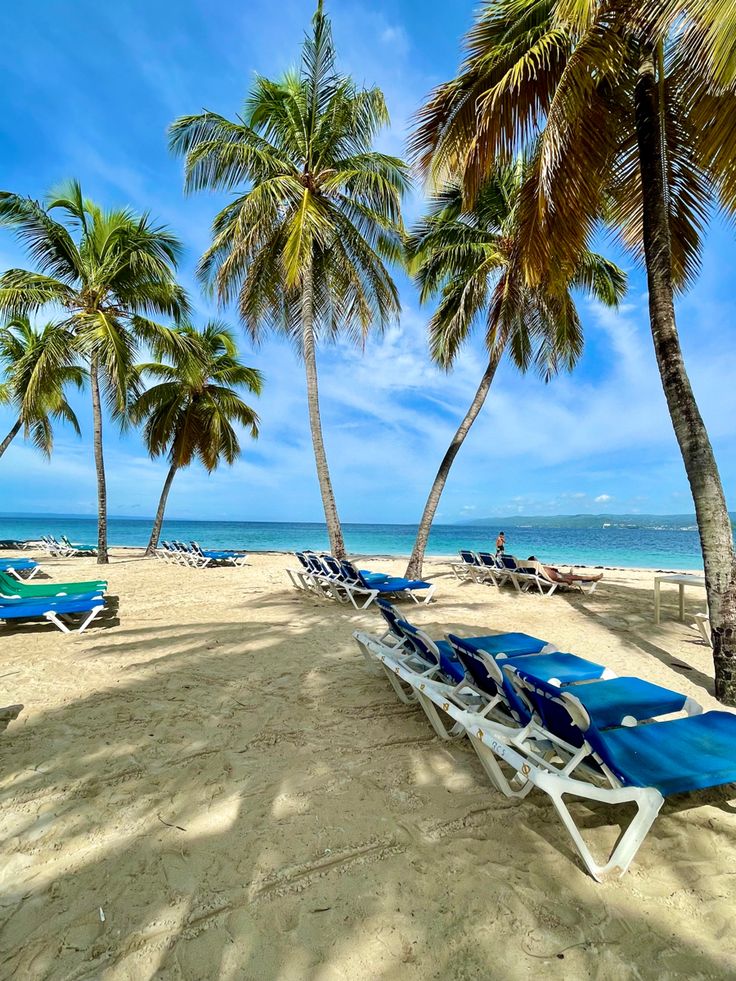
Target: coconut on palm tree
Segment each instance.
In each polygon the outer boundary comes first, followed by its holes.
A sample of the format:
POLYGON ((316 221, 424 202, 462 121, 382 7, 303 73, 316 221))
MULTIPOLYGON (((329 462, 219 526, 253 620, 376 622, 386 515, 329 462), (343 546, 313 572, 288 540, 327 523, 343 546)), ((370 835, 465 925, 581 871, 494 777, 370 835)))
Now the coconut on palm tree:
POLYGON ((533 138, 541 141, 533 175, 523 196, 523 266, 530 282, 540 282, 554 270, 571 269, 597 226, 600 213, 646 263, 651 331, 660 377, 693 496, 702 549, 713 642, 717 697, 736 705, 736 560, 731 523, 713 450, 686 371, 675 318, 675 291, 686 288, 698 272, 702 236, 715 203, 736 212, 736 87, 733 69, 733 38, 716 24, 726 7, 712 0, 633 3, 623 0, 498 0, 485 4, 467 38, 467 56, 457 78, 438 87, 425 105, 413 141, 413 150, 429 174, 461 173, 467 197, 472 200, 491 168, 533 138))
POLYGON ((98 494, 98 563, 107 563, 107 506, 102 434, 102 397, 115 414, 125 411, 134 377, 133 368, 138 342, 154 339, 162 330, 150 317, 158 313, 177 318, 188 309, 185 293, 176 283, 174 273, 182 247, 167 227, 155 225, 147 214, 137 215, 128 209, 104 210, 83 196, 79 183, 71 181, 50 194, 44 205, 28 197, 0 191, 0 224, 12 227, 34 261, 36 270, 12 269, 0 276, 0 311, 15 316, 28 316, 46 307, 60 312, 57 323, 73 338, 75 348, 88 362, 92 400, 94 449, 98 494))
POLYGON ((162 353, 175 350, 171 364, 161 361, 139 365, 137 369, 157 382, 135 398, 127 412, 132 422, 143 425, 144 440, 152 457, 167 455, 169 465, 146 554, 151 555, 158 545, 169 492, 177 471, 198 459, 210 474, 222 460, 232 466, 241 451, 236 425, 244 427, 254 439, 258 437, 258 415, 241 397, 238 388, 257 395, 261 393, 262 377, 258 370, 246 366, 238 359, 236 345, 231 331, 220 322, 210 322, 201 331, 188 324, 175 328, 174 343, 153 345, 162 353))
POLYGON ((358 87, 353 80, 338 73, 330 26, 319 1, 298 69, 275 81, 258 77, 239 118, 231 120, 211 112, 180 118, 171 126, 171 147, 186 158, 186 188, 191 191, 207 188, 235 190, 237 196, 215 217, 212 244, 199 265, 203 280, 213 286, 222 302, 236 300, 242 320, 252 337, 258 338, 264 328, 281 331, 292 338, 305 366, 310 426, 321 493, 332 553, 343 557, 345 549, 322 434, 315 353, 318 342, 345 334, 362 344, 370 328, 382 329, 400 310, 397 290, 385 263, 401 257, 400 201, 407 184, 407 170, 402 160, 373 150, 375 135, 389 120, 382 92, 358 87))
POLYGON ((449 371, 473 327, 483 319, 488 363, 471 403, 443 457, 426 502, 406 573, 407 578, 420 578, 431 526, 453 463, 487 397, 501 359, 506 352, 522 373, 534 364, 548 381, 561 367, 572 370, 583 348, 582 328, 571 289, 582 291, 608 305, 615 306, 626 292, 626 277, 622 270, 598 254, 586 251, 566 281, 528 286, 518 263, 520 197, 529 163, 520 158, 513 163, 496 167, 480 188, 471 207, 466 207, 460 182, 451 182, 432 197, 428 214, 420 220, 407 242, 409 259, 419 285, 421 302, 439 296, 439 305, 428 324, 431 355, 436 364, 449 371))
POLYGON ((0 458, 22 428, 25 434, 43 454, 50 457, 53 446, 53 420, 68 422, 79 436, 80 428, 76 415, 66 399, 66 388, 71 385, 81 389, 85 383, 86 373, 79 363, 72 336, 67 328, 54 323, 48 323, 42 328, 34 327, 26 316, 8 320, 0 329, 0 364, 4 370, 5 380, 0 387, 0 404, 10 405, 16 413, 15 423, 0 444, 0 458))

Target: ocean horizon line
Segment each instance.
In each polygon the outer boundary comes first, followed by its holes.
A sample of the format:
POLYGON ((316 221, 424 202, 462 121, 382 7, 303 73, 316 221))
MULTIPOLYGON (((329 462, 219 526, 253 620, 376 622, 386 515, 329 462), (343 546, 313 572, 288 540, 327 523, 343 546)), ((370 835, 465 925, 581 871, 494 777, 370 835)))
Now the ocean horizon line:
MULTIPOLYGON (((464 518, 453 521, 433 521, 433 527, 480 527, 500 525, 517 526, 521 523, 533 521, 545 523, 557 520, 645 521, 651 519, 681 520, 696 522, 695 512, 572 512, 543 515, 505 515, 476 518, 464 518)), ((327 527, 324 521, 305 519, 216 518, 184 517, 167 514, 165 520, 171 522, 186 522, 202 524, 312 525, 318 527, 327 527)), ((0 511, 0 520, 62 520, 97 521, 97 513, 0 511)), ((346 526, 380 527, 418 527, 418 521, 357 521, 343 520, 342 524, 346 526)), ((153 524, 154 515, 107 514, 107 521, 129 521, 153 524)), ((729 512, 732 521, 736 521, 736 512, 729 512)))
MULTIPOLYGON (((439 557, 457 555, 460 549, 494 551, 498 531, 506 530, 506 551, 524 559, 533 556, 551 564, 627 568, 702 569, 702 554, 694 515, 575 515, 502 518, 453 524, 437 523, 432 526, 426 554, 439 557)), ((256 552, 326 551, 330 543, 324 522, 282 521, 256 521, 179 519, 166 516, 161 533, 161 540, 195 541, 204 547, 236 548, 256 552)), ((10 542, 35 541, 45 534, 68 537, 77 543, 94 544, 97 537, 96 516, 30 513, 0 516, 0 539, 10 542)), ((417 523, 343 522, 345 545, 352 555, 405 557, 411 554, 417 530, 417 523)), ((140 516, 113 515, 108 518, 110 547, 145 547, 149 541, 153 520, 140 516)))

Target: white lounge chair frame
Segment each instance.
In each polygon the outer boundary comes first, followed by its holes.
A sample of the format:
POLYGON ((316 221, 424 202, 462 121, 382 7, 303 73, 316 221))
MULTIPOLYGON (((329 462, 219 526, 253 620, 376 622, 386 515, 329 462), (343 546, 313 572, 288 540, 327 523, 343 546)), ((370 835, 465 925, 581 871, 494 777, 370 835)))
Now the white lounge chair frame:
POLYGON ((12 567, 7 567, 3 570, 9 575, 20 581, 29 581, 33 579, 40 569, 40 565, 30 568, 16 569, 12 567), (27 572, 25 576, 20 573, 27 572))
MULTIPOLYGON (((625 874, 654 822, 664 802, 664 797, 655 787, 624 787, 615 776, 595 755, 587 741, 580 747, 568 745, 534 721, 521 728, 514 728, 490 716, 496 706, 489 703, 480 713, 463 703, 463 692, 470 687, 462 684, 453 688, 430 676, 420 676, 405 663, 400 654, 369 635, 356 632, 355 637, 366 660, 375 659, 380 663, 398 695, 401 681, 412 689, 438 735, 460 727, 467 735, 491 783, 508 798, 524 798, 535 786, 549 796, 585 867, 594 879, 602 882, 609 876, 625 874), (594 857, 565 801, 566 796, 611 805, 634 804, 637 812, 606 860, 601 863, 594 857), (591 756, 597 759, 601 771, 591 770, 584 761, 591 756), (438 709, 454 722, 451 728, 440 720, 438 709), (501 767, 502 762, 511 772, 510 777, 501 767), (441 732, 434 724, 439 719, 441 732)), ((689 714, 698 714, 702 707, 688 698, 684 710, 689 714)), ((585 711, 575 697, 565 693, 562 697, 575 708, 585 711)), ((401 701, 409 703, 415 700, 404 692, 401 701)))
MULTIPOLYGON (((54 610, 50 610, 31 619, 41 619, 42 617, 55 626, 63 633, 68 634, 73 633, 82 634, 105 607, 104 601, 97 604, 86 615, 78 627, 74 626, 74 622, 72 618, 76 614, 61 614, 54 610), (71 622, 72 626, 68 626, 71 622)), ((0 608, 0 620, 7 623, 15 622, 17 618, 11 618, 6 620, 2 615, 2 611, 0 608)))

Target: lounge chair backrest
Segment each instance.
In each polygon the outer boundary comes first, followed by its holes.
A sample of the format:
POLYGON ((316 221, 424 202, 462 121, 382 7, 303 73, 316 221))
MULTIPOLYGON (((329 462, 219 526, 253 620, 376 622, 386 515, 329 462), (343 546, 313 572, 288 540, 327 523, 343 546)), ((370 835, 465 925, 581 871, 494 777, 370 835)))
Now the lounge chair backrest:
POLYGON ((311 571, 310 565, 305 554, 301 552, 294 552, 295 556, 302 566, 309 571, 311 571))
POLYGON ((309 552, 305 552, 304 554, 307 564, 308 569, 313 573, 320 575, 324 575, 324 570, 315 553, 309 552))
POLYGON ((497 569, 499 568, 499 564, 496 560, 495 556, 488 552, 479 552, 478 555, 481 564, 488 567, 497 569))
POLYGON ((341 577, 342 575, 342 570, 339 561, 333 556, 329 554, 324 554, 322 557, 322 561, 331 574, 341 577))
POLYGON ((315 559, 321 571, 321 574, 329 578, 333 576, 334 574, 324 555, 316 555, 315 559))
POLYGON ((460 554, 462 560, 468 564, 476 566, 478 565, 478 558, 474 552, 469 550, 460 550, 459 554, 460 554))
POLYGON ((525 699, 521 697, 505 676, 500 665, 490 653, 475 648, 454 634, 448 634, 447 638, 469 676, 480 690, 491 697, 500 695, 507 704, 512 714, 522 725, 527 723, 531 717, 530 707, 525 699))
POLYGON ((369 588, 359 570, 348 560, 344 560, 340 563, 343 575, 349 583, 357 584, 366 588, 369 588))
POLYGON ((517 567, 517 562, 514 556, 501 553, 497 556, 500 561, 502 566, 512 571, 516 571, 517 567))
POLYGON ((405 632, 401 630, 400 624, 401 618, 399 612, 391 603, 384 599, 378 598, 376 602, 379 611, 388 625, 389 629, 394 636, 403 641, 407 639, 405 632))
POLYGON ((423 660, 429 664, 437 667, 441 666, 440 652, 432 639, 425 633, 407 621, 403 620, 398 620, 397 622, 400 629, 407 639, 408 645, 412 651, 423 660))
MULTIPOLYGON (((559 687, 535 677, 527 672, 519 664, 507 664, 502 669, 511 686, 518 694, 520 698, 526 698, 546 729, 570 745, 580 747, 585 739, 584 730, 577 725, 568 707, 569 701, 559 687)), ((579 701, 574 701, 584 715, 586 722, 585 729, 589 724, 589 718, 579 701)), ((578 721, 582 721, 583 716, 579 714, 578 721)))

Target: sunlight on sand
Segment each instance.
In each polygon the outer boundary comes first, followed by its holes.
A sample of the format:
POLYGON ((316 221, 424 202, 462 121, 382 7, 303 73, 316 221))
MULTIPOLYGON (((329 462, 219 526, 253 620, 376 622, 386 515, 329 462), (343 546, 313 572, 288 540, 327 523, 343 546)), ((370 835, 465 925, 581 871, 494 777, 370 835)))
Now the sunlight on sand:
MULTIPOLYGON (((670 800, 626 877, 600 886, 583 872, 547 799, 534 794, 517 804, 492 791, 472 750, 462 742, 439 743, 419 709, 399 703, 383 677, 368 670, 351 637, 354 629, 378 631, 378 615, 317 600, 288 587, 284 556, 254 556, 247 568, 199 571, 117 558, 109 568, 110 591, 120 597, 119 625, 68 638, 44 627, 3 630, 3 698, 26 706, 1 739, 0 964, 2 977, 126 979, 277 979, 281 981, 424 981, 429 978, 626 978, 637 970, 641 976, 725 977, 736 974, 733 920, 736 826, 728 791, 670 800)), ((615 669, 679 689, 713 708, 711 655, 688 625, 676 622, 676 597, 663 596, 663 623, 652 622, 652 573, 609 572, 594 597, 540 597, 457 583, 440 561, 425 570, 437 584, 437 602, 425 607, 405 606, 409 616, 432 635, 511 629, 528 632, 615 669)), ((604 847, 617 832, 616 817, 602 808, 577 811, 594 844, 604 847)), ((80 559, 43 563, 54 579, 79 577, 93 567, 80 559)), ((400 561, 364 563, 401 573, 400 561)), ((688 596, 688 620, 701 607, 688 596)))

